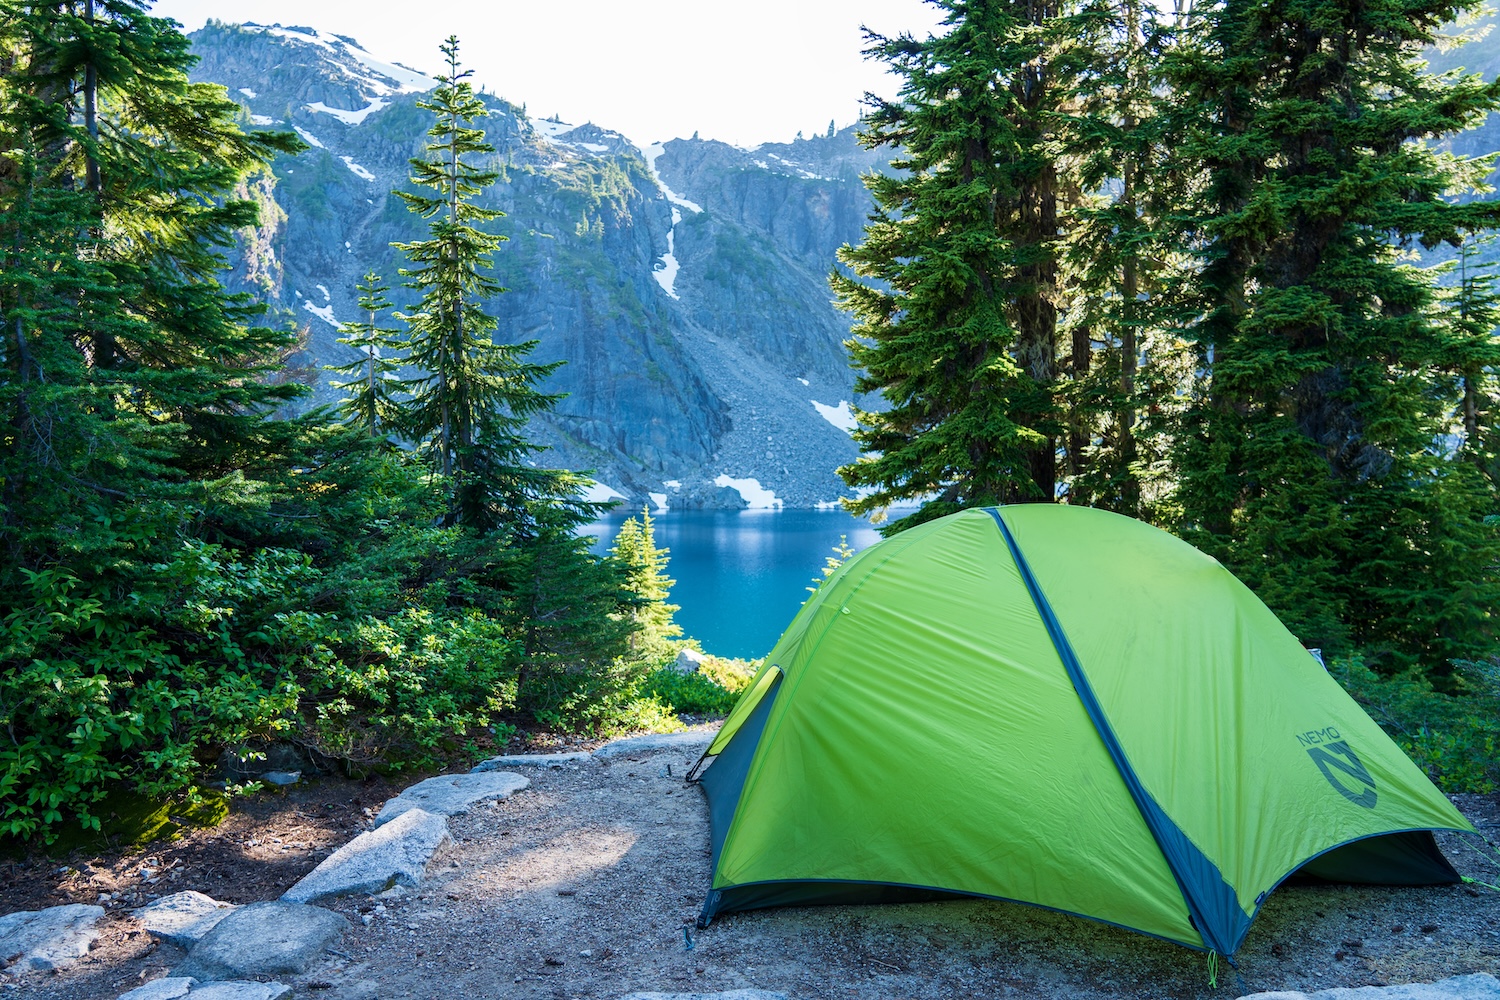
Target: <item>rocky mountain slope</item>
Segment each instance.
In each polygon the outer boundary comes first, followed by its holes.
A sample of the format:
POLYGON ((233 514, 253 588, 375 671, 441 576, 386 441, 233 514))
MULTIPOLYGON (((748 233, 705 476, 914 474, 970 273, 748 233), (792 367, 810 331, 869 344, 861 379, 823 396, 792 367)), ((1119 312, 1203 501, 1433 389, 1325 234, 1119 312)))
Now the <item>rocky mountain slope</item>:
MULTIPOLYGON (((566 360, 547 388, 568 394, 552 415, 532 421, 532 434, 552 447, 545 460, 558 466, 593 469, 601 485, 634 501, 685 506, 812 506, 845 492, 833 470, 858 454, 847 432, 853 378, 842 346, 849 320, 832 306, 826 278, 841 243, 858 241, 870 202, 859 175, 884 166, 886 157, 860 149, 852 131, 747 150, 697 138, 644 146, 604 127, 531 118, 524 108, 485 94, 491 113, 483 123, 503 177, 487 198, 508 215, 494 225, 509 238, 494 263, 507 292, 486 305, 500 320, 499 340, 540 340, 536 360, 566 360)), ((357 318, 355 282, 372 268, 396 284, 403 259, 390 243, 416 238, 426 229, 391 192, 407 186, 408 158, 420 154, 432 116, 415 105, 434 80, 366 53, 354 39, 309 28, 211 23, 193 35, 197 79, 220 83, 242 104, 251 127, 294 129, 312 147, 297 157, 283 157, 248 189, 263 205, 262 224, 245 235, 230 281, 259 295, 306 331, 306 350, 293 360, 320 404, 340 398, 321 366, 351 357, 336 324, 357 318)), ((398 288, 398 308, 416 295, 398 288)))

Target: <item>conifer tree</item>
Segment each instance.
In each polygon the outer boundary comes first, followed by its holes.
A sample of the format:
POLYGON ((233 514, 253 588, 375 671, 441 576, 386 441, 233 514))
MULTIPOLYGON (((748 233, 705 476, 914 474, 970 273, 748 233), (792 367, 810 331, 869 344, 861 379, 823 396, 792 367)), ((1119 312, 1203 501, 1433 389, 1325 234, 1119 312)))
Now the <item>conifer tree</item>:
POLYGON ((1439 265, 1439 309, 1452 330, 1453 355, 1448 366, 1453 383, 1445 395, 1459 400, 1452 417, 1453 434, 1459 441, 1459 454, 1482 472, 1494 487, 1500 486, 1500 439, 1497 435, 1497 405, 1500 401, 1500 372, 1495 363, 1495 331, 1500 330, 1500 289, 1497 285, 1496 236, 1488 233, 1464 239, 1454 260, 1439 265))
POLYGON ((1451 658, 1479 653, 1492 635, 1488 615, 1498 597, 1496 533, 1481 522, 1494 504, 1466 462, 1447 460, 1440 445, 1459 402, 1453 391, 1455 358, 1494 365, 1494 340, 1437 311, 1431 274, 1399 260, 1401 245, 1451 243, 1500 221, 1500 206, 1488 201, 1450 202, 1447 194, 1476 187, 1491 164, 1448 157, 1424 142, 1472 127, 1500 104, 1500 84, 1426 74, 1421 56, 1440 26, 1476 5, 1465 0, 1271 2, 1226 0, 1203 19, 1165 64, 1178 170, 1194 178, 1195 197, 1183 204, 1177 238, 1199 257, 1192 284, 1199 383, 1179 430, 1175 450, 1182 533, 1239 573, 1308 644, 1337 650, 1358 643, 1387 670, 1416 665, 1442 675, 1451 658))
MULTIPOLYGON (((93 804, 112 790, 177 790, 192 777, 196 757, 212 739, 261 724, 285 708, 226 634, 207 642, 168 618, 182 605, 169 597, 187 590, 178 560, 238 531, 268 505, 266 483, 250 481, 243 470, 272 467, 298 428, 269 421, 269 411, 303 390, 266 379, 288 335, 256 326, 259 310, 247 297, 229 295, 217 279, 236 230, 255 223, 255 204, 232 197, 238 183, 299 143, 288 134, 240 132, 237 107, 218 86, 190 84, 188 39, 133 0, 43 4, 0 1, 0 424, 0 698, 8 740, 0 750, 0 782, 7 804, 0 831, 25 836, 72 821, 98 830, 93 804)), ((211 575, 213 557, 203 557, 193 571, 211 575)))
POLYGON ((1056 488, 1055 439, 1061 429, 1055 400, 1058 175, 1050 150, 1051 118, 1063 97, 1044 30, 1057 8, 998 0, 938 0, 948 30, 922 41, 869 34, 868 54, 887 62, 904 80, 897 101, 872 100, 861 142, 900 150, 895 173, 866 179, 877 207, 860 246, 843 248, 839 258, 857 277, 835 272, 830 280, 840 303, 855 319, 849 348, 862 393, 882 392, 890 409, 860 412, 855 437, 866 455, 839 471, 849 485, 869 491, 848 506, 857 514, 878 510, 896 501, 931 496, 920 511, 883 529, 889 532, 966 507, 1030 499, 1052 499, 1056 488))
POLYGON ((440 474, 451 479, 453 500, 446 522, 491 530, 510 520, 513 527, 528 522, 527 503, 538 498, 566 506, 580 484, 574 476, 531 466, 527 460, 540 449, 522 436, 528 417, 552 408, 560 397, 542 392, 537 385, 562 363, 540 364, 527 360, 538 342, 494 343, 497 319, 484 310, 484 300, 505 291, 486 271, 493 266, 491 256, 506 239, 478 227, 504 215, 476 200, 498 179, 498 172, 479 165, 478 158, 494 151, 474 122, 488 114, 459 65, 457 37, 450 37, 440 46, 448 67, 431 98, 417 104, 437 116, 428 132, 427 157, 411 159, 413 184, 432 193, 396 191, 412 212, 430 221, 427 239, 396 245, 412 264, 400 272, 422 296, 415 312, 403 317, 408 324, 406 363, 423 373, 401 384, 410 397, 403 409, 401 433, 421 445, 440 474))
POLYGON ((1163 168, 1166 144, 1157 114, 1156 67, 1172 36, 1154 8, 1138 0, 1086 0, 1059 20, 1056 31, 1072 88, 1060 145, 1075 174, 1076 188, 1061 225, 1062 261, 1069 275, 1059 303, 1066 310, 1067 500, 1140 516, 1150 511, 1142 487, 1153 497, 1160 492, 1161 455, 1147 413, 1160 413, 1173 397, 1174 366, 1181 356, 1173 325, 1169 278, 1180 271, 1184 255, 1172 246, 1163 223, 1182 196, 1180 179, 1163 168))
POLYGON ((671 640, 681 636, 682 630, 672 619, 679 606, 668 603, 671 588, 677 583, 667 575, 670 550, 655 546, 654 525, 648 508, 643 508, 639 520, 633 515, 622 524, 610 551, 610 558, 620 566, 623 577, 622 585, 635 603, 631 615, 640 629, 630 639, 631 649, 637 657, 654 665, 672 656, 671 640))
POLYGON ((340 405, 347 423, 365 428, 372 437, 379 437, 399 420, 400 406, 393 396, 393 383, 399 384, 398 374, 402 361, 394 354, 404 343, 397 330, 379 326, 379 314, 393 306, 386 296, 390 290, 379 275, 371 270, 357 287, 360 296, 357 306, 368 316, 364 321, 343 324, 339 341, 361 352, 363 356, 338 366, 328 366, 331 371, 351 377, 349 381, 332 383, 333 387, 351 393, 340 405))
POLYGON ((3 402, 16 437, 4 477, 7 534, 13 543, 29 530, 77 517, 94 520, 99 505, 137 499, 145 486, 159 497, 174 484, 223 475, 243 465, 268 432, 265 413, 302 390, 265 380, 288 334, 255 326, 260 309, 246 296, 228 295, 216 278, 236 230, 255 221, 255 204, 226 197, 238 181, 280 151, 299 148, 296 138, 278 132, 241 133, 237 107, 218 86, 188 83, 189 43, 169 22, 149 16, 135 0, 100 0, 83 6, 4 3, 0 8, 6 71, 0 97, 0 145, 6 150, 0 170, 0 316, 7 334, 0 352, 6 374, 3 402))

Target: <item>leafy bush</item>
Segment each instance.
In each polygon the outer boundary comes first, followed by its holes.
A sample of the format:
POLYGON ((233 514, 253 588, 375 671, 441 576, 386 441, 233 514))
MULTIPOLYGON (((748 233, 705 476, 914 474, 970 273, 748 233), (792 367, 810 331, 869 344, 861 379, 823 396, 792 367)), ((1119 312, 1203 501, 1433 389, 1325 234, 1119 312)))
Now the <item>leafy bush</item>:
POLYGON ((194 502, 121 505, 47 557, 46 570, 13 565, 0 571, 0 733, 0 835, 51 840, 68 828, 98 832, 117 810, 104 800, 122 790, 152 801, 180 803, 211 775, 225 749, 273 741, 294 742, 337 762, 384 767, 422 766, 479 752, 479 744, 505 740, 521 713, 559 728, 600 734, 677 725, 666 706, 636 694, 647 667, 626 655, 635 620, 619 613, 629 598, 609 560, 590 555, 579 539, 554 532, 524 545, 437 526, 442 491, 409 457, 314 425, 303 427, 295 473, 227 481, 194 502))
POLYGON ((753 679, 755 669, 744 661, 708 656, 697 672, 684 673, 671 666, 662 667, 649 674, 641 688, 641 693, 671 707, 675 712, 718 716, 727 715, 743 691, 753 679))
POLYGON ((1414 673, 1384 679, 1368 668, 1360 655, 1331 662, 1330 671, 1403 750, 1446 792, 1494 792, 1500 785, 1500 666, 1493 662, 1456 661, 1450 680, 1458 693, 1451 694, 1435 691, 1430 681, 1414 673))
POLYGON ((485 728, 502 742, 515 728, 494 720, 515 706, 518 643, 507 637, 500 622, 476 612, 448 616, 426 608, 411 608, 385 619, 369 618, 343 632, 325 616, 298 613, 295 624, 307 649, 304 690, 300 704, 303 740, 326 756, 350 762, 427 766, 456 751, 455 740, 478 728, 485 728))

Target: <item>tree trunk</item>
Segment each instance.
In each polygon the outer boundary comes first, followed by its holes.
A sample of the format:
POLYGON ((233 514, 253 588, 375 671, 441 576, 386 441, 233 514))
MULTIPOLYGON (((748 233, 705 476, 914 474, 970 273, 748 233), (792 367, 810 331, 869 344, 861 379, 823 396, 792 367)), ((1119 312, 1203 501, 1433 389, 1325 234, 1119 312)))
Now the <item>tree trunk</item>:
MULTIPOLYGON (((1031 417, 1033 426, 1050 422, 1057 371, 1057 310, 1054 298, 1058 271, 1052 248, 1058 231, 1056 166, 1049 160, 1020 191, 1019 210, 1022 233, 1021 242, 1033 251, 1034 260, 1018 269, 1024 288, 1017 302, 1017 361, 1034 382, 1039 399, 1046 400, 1031 417)), ((1045 59, 1040 59, 1024 68, 1018 77, 1018 98, 1029 121, 1034 123, 1049 99, 1050 69, 1045 59)), ((1050 436, 1028 454, 1028 468, 1041 500, 1051 501, 1056 498, 1057 463, 1055 442, 1050 436)), ((1055 3, 1047 2, 1028 6, 1028 20, 1038 26, 1056 14, 1055 3)), ((1033 142, 1041 142, 1041 133, 1031 136, 1033 142)))

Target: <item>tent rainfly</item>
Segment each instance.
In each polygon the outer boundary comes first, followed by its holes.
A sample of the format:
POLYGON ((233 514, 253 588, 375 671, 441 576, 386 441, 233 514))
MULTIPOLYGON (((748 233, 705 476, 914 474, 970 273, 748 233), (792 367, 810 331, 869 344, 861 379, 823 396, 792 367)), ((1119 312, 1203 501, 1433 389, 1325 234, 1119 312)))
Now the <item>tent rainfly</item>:
POLYGON ((1431 832, 1473 828, 1255 596, 1215 560, 1159 529, 1120 515, 1082 507, 1034 504, 968 510, 909 529, 853 556, 804 604, 694 771, 708 796, 712 833, 712 880, 699 926, 721 913, 771 906, 981 897, 1023 902, 1098 920, 1226 956, 1235 954, 1269 893, 1292 874, 1345 882, 1411 885, 1458 881, 1431 832))

